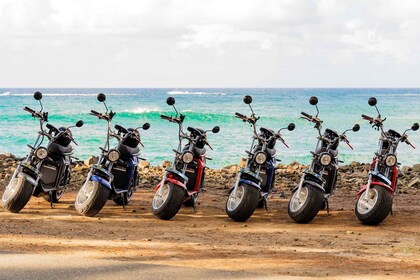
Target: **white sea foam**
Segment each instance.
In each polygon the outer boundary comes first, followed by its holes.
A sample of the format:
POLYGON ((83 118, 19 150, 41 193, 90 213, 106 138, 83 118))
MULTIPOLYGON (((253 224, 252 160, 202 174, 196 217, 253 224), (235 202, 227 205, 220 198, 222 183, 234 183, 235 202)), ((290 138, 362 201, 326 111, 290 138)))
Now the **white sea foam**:
POLYGON ((159 112, 162 110, 158 107, 138 107, 138 108, 131 110, 127 110, 124 112, 139 114, 144 113, 155 112, 159 112))
POLYGON ((174 90, 172 91, 168 91, 167 94, 172 95, 226 95, 226 93, 220 92, 199 92, 181 91, 174 90))
POLYGON ((3 92, 5 93, 1 93, 0 96, 8 96, 12 93, 8 92, 3 92))

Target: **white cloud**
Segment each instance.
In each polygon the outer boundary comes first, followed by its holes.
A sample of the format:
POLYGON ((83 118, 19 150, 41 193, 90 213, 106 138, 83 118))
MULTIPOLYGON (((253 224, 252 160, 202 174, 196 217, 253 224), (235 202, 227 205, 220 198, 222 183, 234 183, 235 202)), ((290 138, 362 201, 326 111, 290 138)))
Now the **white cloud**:
POLYGON ((0 75, 3 86, 169 86, 288 86, 420 86, 418 79, 414 73, 420 71, 418 50, 420 46, 420 2, 415 0, 398 1, 394 0, 349 1, 335 0, 308 1, 304 0, 68 0, 0 0, 0 75))

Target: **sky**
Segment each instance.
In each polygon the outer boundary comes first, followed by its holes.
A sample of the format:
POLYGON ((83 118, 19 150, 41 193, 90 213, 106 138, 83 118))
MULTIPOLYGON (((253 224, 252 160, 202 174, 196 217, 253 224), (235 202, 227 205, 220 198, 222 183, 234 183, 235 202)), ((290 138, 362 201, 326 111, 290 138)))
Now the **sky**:
POLYGON ((0 0, 0 87, 166 87, 170 88, 211 87, 420 87, 420 1, 416 0, 236 0, 27 0, 0 0))

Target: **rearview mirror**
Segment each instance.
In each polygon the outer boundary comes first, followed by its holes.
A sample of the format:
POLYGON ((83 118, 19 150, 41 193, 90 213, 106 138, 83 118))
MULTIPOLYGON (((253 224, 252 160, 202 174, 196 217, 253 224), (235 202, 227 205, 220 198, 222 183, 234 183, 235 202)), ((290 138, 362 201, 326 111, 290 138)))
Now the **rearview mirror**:
POLYGON ((318 101, 318 98, 316 96, 312 96, 309 100, 309 103, 314 106, 317 105, 318 101))
POLYGON ((295 128, 295 124, 294 123, 290 123, 287 128, 289 131, 293 131, 295 128))
POLYGON ((414 123, 411 128, 414 132, 415 131, 419 129, 419 124, 418 123, 414 123))
POLYGON ((78 122, 77 120, 76 127, 81 127, 85 124, 84 123, 82 120, 79 120, 78 122))
POLYGON ((352 129, 353 132, 356 132, 360 130, 360 125, 359 124, 355 124, 352 129))
POLYGON ((212 130, 213 133, 218 133, 220 131, 220 127, 219 126, 215 126, 212 130))
POLYGON ((97 100, 100 102, 104 102, 106 99, 106 95, 102 93, 99 93, 97 96, 97 100))
POLYGON ((368 104, 371 106, 375 106, 377 103, 377 99, 375 97, 371 97, 370 99, 369 97, 368 104))
POLYGON ((144 125, 143 123, 142 129, 144 130, 148 130, 150 128, 150 124, 149 123, 145 123, 144 125))
POLYGON ((35 100, 41 100, 42 98, 42 93, 37 91, 38 92, 35 92, 33 96, 35 100))
POLYGON ((245 104, 251 104, 252 102, 252 97, 248 95, 246 95, 243 100, 245 104))
POLYGON ((166 101, 166 102, 169 106, 173 106, 175 103, 175 99, 172 97, 168 97, 166 101))

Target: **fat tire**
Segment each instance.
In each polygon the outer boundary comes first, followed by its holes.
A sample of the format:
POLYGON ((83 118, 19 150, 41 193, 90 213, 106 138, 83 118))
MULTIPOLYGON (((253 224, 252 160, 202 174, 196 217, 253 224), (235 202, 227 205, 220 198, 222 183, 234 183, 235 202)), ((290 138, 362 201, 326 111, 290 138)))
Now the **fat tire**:
POLYGON ((157 217, 163 220, 169 220, 173 218, 178 212, 182 206, 183 203, 185 198, 185 192, 184 188, 178 186, 171 183, 168 183, 169 188, 169 192, 168 197, 164 203, 159 207, 155 209, 152 203, 151 209, 152 213, 157 217))
POLYGON ((244 194, 242 199, 238 206, 233 210, 228 210, 227 204, 229 199, 226 202, 226 207, 225 207, 227 215, 233 220, 239 222, 244 222, 250 218, 256 209, 260 200, 260 190, 255 187, 245 184, 243 184, 244 194))
POLYGON ((358 198, 356 202, 355 208, 355 212, 357 217, 363 224, 368 225, 377 225, 383 221, 384 221, 390 212, 392 208, 393 200, 393 196, 389 191, 382 187, 374 185, 370 188, 376 189, 378 194, 378 198, 376 203, 374 207, 368 213, 364 214, 359 213, 357 207, 358 202, 365 193, 364 191, 358 198))
POLYGON ((309 185, 305 185, 302 187, 306 187, 308 191, 308 197, 303 205, 298 211, 294 212, 291 211, 291 202, 293 197, 289 200, 288 209, 288 214, 295 222, 303 224, 308 223, 313 220, 321 209, 324 201, 324 196, 323 191, 315 187, 309 185))
POLYGON ((14 197, 10 199, 6 202, 2 200, 2 205, 4 209, 10 212, 14 213, 18 213, 22 209, 23 209, 30 199, 33 193, 35 187, 31 184, 24 180, 23 182, 15 193, 14 197))
POLYGON ((105 186, 98 183, 97 188, 89 199, 84 202, 83 204, 79 205, 77 202, 77 196, 76 198, 75 207, 78 213, 85 216, 92 217, 96 215, 104 206, 110 194, 110 189, 109 189, 105 186))

